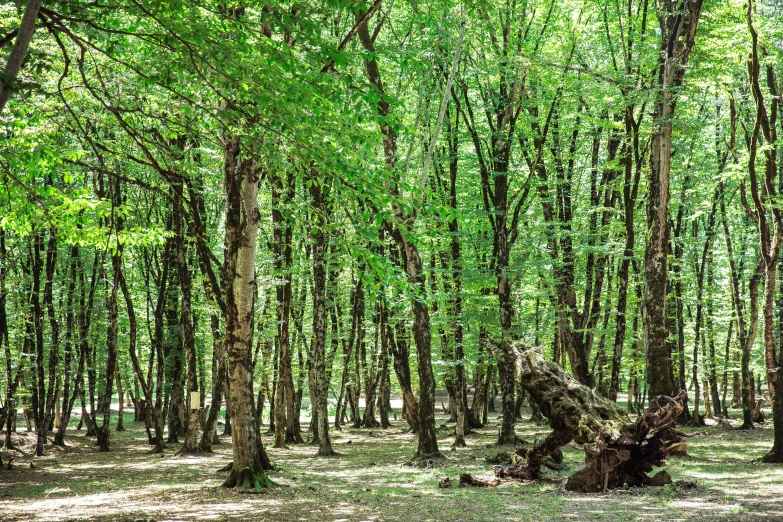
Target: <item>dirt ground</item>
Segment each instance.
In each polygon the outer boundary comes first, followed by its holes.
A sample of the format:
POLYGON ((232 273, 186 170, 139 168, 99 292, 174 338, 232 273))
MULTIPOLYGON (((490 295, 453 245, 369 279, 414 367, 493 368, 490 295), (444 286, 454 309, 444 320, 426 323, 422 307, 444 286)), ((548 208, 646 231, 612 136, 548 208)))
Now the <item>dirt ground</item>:
MULTIPOLYGON (((491 466, 484 459, 508 448, 490 447, 498 431, 498 413, 492 413, 489 426, 468 437, 468 447, 450 451, 452 425, 441 427, 439 441, 448 458, 421 469, 404 465, 415 449, 415 435, 403 432, 398 422, 392 429, 347 429, 332 434, 339 458, 314 458, 315 447, 307 445, 267 450, 280 470, 270 475, 280 486, 258 494, 245 494, 219 487, 226 474, 216 471, 230 461, 230 438, 225 436, 213 455, 201 457, 177 457, 178 445, 170 444, 163 455, 150 454, 142 424, 126 420, 127 432, 112 432, 112 452, 98 453, 93 440, 72 429, 65 449, 46 446, 46 456, 34 459, 34 470, 30 466, 35 434, 21 432, 14 438, 24 453, 12 452, 14 470, 0 469, 0 520, 7 522, 41 520, 74 521, 78 520, 169 521, 209 520, 308 521, 391 521, 414 522, 434 521, 651 520, 783 520, 783 466, 760 465, 754 461, 772 446, 772 433, 769 425, 747 433, 711 426, 705 435, 689 440, 688 457, 672 458, 667 467, 675 482, 673 486, 615 491, 604 494, 575 494, 562 491, 563 478, 580 467, 583 454, 575 448, 566 448, 563 472, 547 471, 543 481, 524 483, 504 481, 499 488, 438 488, 438 482, 448 476, 456 486, 461 471, 492 479, 491 466)), ((545 434, 548 429, 525 420, 517 424, 518 435, 530 441, 545 434)))

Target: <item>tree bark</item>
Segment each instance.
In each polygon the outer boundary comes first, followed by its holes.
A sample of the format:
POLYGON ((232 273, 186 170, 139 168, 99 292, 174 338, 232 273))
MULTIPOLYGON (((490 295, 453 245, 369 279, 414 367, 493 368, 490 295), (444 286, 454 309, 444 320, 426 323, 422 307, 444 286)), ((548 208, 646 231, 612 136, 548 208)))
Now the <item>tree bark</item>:
POLYGON ((293 200, 293 178, 289 173, 284 181, 282 175, 271 174, 269 179, 272 190, 273 204, 272 208, 273 234, 272 249, 275 255, 275 262, 278 333, 277 331, 277 342, 279 347, 278 378, 275 399, 275 438, 274 447, 285 447, 287 443, 302 443, 301 434, 294 431, 294 417, 299 415, 294 406, 294 387, 291 364, 290 340, 289 336, 290 326, 292 290, 291 283, 291 273, 292 253, 291 249, 292 229, 284 216, 283 202, 293 200))
POLYGON ((28 0, 17 35, 11 52, 7 60, 0 84, 0 114, 1 114, 14 89, 17 76, 22 66, 35 30, 36 22, 42 1, 40 0, 28 0))
MULTIPOLYGON (((116 242, 112 247, 111 265, 113 274, 107 302, 108 312, 107 353, 105 379, 105 388, 102 395, 99 410, 103 415, 103 423, 97 430, 97 442, 100 451, 105 452, 110 450, 110 428, 111 402, 117 362, 118 324, 118 314, 117 297, 122 275, 121 262, 121 255, 122 249, 119 237, 123 227, 123 220, 121 216, 114 215, 112 224, 114 229, 116 242)), ((117 212, 122 205, 121 186, 119 177, 112 177, 112 204, 113 212, 117 212)))
MULTIPOLYGON (((181 337, 186 358, 187 372, 187 395, 185 399, 187 424, 184 444, 179 453, 195 454, 201 451, 198 443, 199 415, 199 404, 192 404, 193 392, 198 393, 197 358, 195 343, 195 336, 191 301, 192 283, 187 261, 187 253, 185 241, 185 223, 184 210, 180 204, 176 202, 175 217, 176 245, 177 250, 176 254, 179 284, 181 291, 180 328, 182 332, 181 337)), ((174 185, 174 191, 181 192, 181 185, 174 185)))
POLYGON ((666 342, 668 335, 666 311, 669 229, 668 224, 669 180, 671 165, 672 119, 675 107, 674 90, 682 85, 689 57, 694 45, 703 0, 686 0, 681 6, 671 1, 659 2, 658 9, 661 37, 657 82, 659 91, 653 114, 653 133, 651 139, 647 203, 647 242, 645 254, 645 287, 642 311, 647 368, 648 395, 651 399, 660 395, 674 396, 676 389, 673 377, 670 347, 666 342))
MULTIPOLYGON (((418 439, 417 457, 436 457, 441 455, 437 445, 434 414, 435 410, 434 398, 435 384, 431 358, 430 320, 422 262, 418 248, 409 236, 409 228, 415 219, 415 215, 407 214, 397 201, 394 205, 394 218, 396 226, 393 236, 402 254, 403 264, 411 291, 413 318, 413 331, 417 354, 419 384, 418 439)), ((385 120, 390 111, 376 57, 364 61, 367 78, 381 94, 377 107, 378 115, 383 118, 380 124, 386 165, 390 175, 395 171, 396 157, 396 137, 393 127, 385 120)), ((357 32, 364 49, 371 53, 375 52, 374 44, 365 23, 357 32)), ((396 184, 389 183, 390 196, 398 199, 400 195, 396 184)))
POLYGON ((325 366, 327 325, 326 294, 326 252, 328 248, 329 233, 327 229, 330 210, 327 200, 328 192, 325 180, 319 178, 315 169, 311 167, 311 176, 308 182, 310 195, 316 216, 312 234, 313 276, 313 335, 310 352, 311 370, 310 388, 311 402, 319 443, 318 456, 332 456, 337 455, 332 447, 329 432, 328 403, 328 385, 325 366))
POLYGON ((258 436, 254 408, 252 355, 253 313, 256 290, 255 258, 260 220, 257 201, 260 169, 256 166, 254 158, 243 155, 238 136, 224 135, 226 194, 226 247, 224 280, 226 289, 226 339, 230 386, 229 407, 233 424, 232 429, 233 454, 232 469, 223 486, 258 489, 267 487, 272 484, 264 472, 262 460, 265 456, 262 442, 258 436))

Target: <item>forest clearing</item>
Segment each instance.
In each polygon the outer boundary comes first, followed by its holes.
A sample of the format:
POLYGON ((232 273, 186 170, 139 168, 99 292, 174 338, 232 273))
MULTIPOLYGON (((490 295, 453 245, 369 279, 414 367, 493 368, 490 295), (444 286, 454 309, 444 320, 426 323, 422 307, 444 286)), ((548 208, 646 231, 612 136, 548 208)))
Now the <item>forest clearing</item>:
POLYGON ((783 520, 783 146, 783 1, 772 0, 0 0, 0 395, 0 520, 477 520, 783 520))
MULTIPOLYGON (((115 451, 95 454, 94 440, 73 432, 72 446, 35 460, 36 469, 28 469, 29 457, 18 457, 16 470, 0 474, 0 519, 10 522, 34 520, 152 520, 157 522, 198 520, 341 521, 484 521, 595 520, 599 521, 664 520, 748 521, 780 519, 783 469, 752 462, 771 443, 772 434, 768 425, 748 433, 710 425, 704 435, 689 440, 688 457, 674 458, 666 465, 675 482, 672 486, 619 490, 594 494, 568 493, 561 488, 564 477, 580 465, 584 454, 573 448, 566 448, 563 472, 547 471, 542 481, 504 481, 496 488, 456 488, 458 475, 467 472, 492 481, 492 464, 485 461, 514 448, 493 445, 500 423, 495 418, 475 435, 468 447, 447 452, 448 459, 422 467, 407 465, 416 436, 402 431, 396 422, 389 430, 347 428, 332 438, 340 458, 313 459, 313 446, 303 445, 287 450, 269 449, 270 456, 281 469, 269 475, 280 485, 255 496, 219 488, 227 473, 218 471, 232 458, 229 444, 214 445, 215 453, 207 456, 176 456, 176 445, 161 455, 149 454, 142 426, 128 414, 128 431, 112 434, 115 451), (437 485, 448 476, 455 486, 444 490, 437 485)), ((517 423, 519 436, 531 441, 545 434, 547 427, 528 422, 530 410, 523 408, 524 421, 517 423)), ((29 452, 34 441, 28 432, 25 450, 29 452)), ((438 415, 439 426, 448 417, 438 415)))

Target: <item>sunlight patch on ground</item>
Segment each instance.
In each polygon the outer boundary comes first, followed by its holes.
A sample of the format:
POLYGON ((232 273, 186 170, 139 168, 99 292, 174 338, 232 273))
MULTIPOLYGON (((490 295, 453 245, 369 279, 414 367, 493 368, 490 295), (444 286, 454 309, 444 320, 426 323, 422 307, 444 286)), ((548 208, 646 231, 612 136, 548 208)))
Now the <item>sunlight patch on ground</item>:
MULTIPOLYGON (((667 467, 675 480, 697 480, 699 488, 687 491, 671 487, 592 495, 565 493, 557 487, 566 476, 580 468, 585 454, 570 447, 564 448, 566 470, 561 473, 546 471, 548 481, 519 483, 505 480, 499 488, 455 488, 460 473, 467 472, 487 480, 494 477, 484 457, 514 448, 487 447, 497 436, 499 414, 490 414, 490 424, 468 438, 469 447, 446 452, 449 457, 424 469, 402 465, 415 453, 415 434, 403 433, 398 423, 391 430, 346 428, 333 434, 334 448, 343 455, 337 458, 314 458, 315 445, 293 445, 287 449, 266 448, 281 471, 270 473, 272 480, 289 487, 274 488, 255 495, 219 488, 226 475, 216 471, 232 459, 227 437, 210 456, 174 456, 180 445, 170 444, 163 455, 151 454, 141 423, 129 423, 130 432, 112 433, 112 452, 98 453, 92 440, 80 434, 69 438, 70 447, 63 451, 47 447, 47 456, 35 459, 37 470, 26 469, 29 457, 19 457, 19 470, 0 472, 0 521, 13 522, 25 520, 176 520, 375 521, 408 522, 454 520, 476 522, 567 520, 742 520, 751 512, 754 516, 779 515, 778 501, 783 495, 783 468, 751 463, 771 446, 772 431, 767 427, 749 433, 709 428, 706 436, 689 439, 689 458, 672 459, 667 467), (455 487, 440 490, 436 485, 448 475, 455 487)), ((517 424, 517 434, 530 442, 549 433, 549 428, 524 421, 517 424)), ((447 430, 439 430, 440 449, 447 450, 454 437, 447 430)), ((439 425, 447 420, 439 415, 439 425)))

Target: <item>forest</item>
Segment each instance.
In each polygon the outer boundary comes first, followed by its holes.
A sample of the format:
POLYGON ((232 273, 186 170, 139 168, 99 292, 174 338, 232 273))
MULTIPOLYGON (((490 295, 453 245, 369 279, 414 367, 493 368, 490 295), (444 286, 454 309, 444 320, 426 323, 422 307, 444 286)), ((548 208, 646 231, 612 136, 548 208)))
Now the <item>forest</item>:
POLYGON ((0 363, 0 520, 332 520, 336 521, 747 520, 779 519, 783 481, 783 153, 776 142, 783 131, 783 1, 765 0, 0 0, 0 363))

